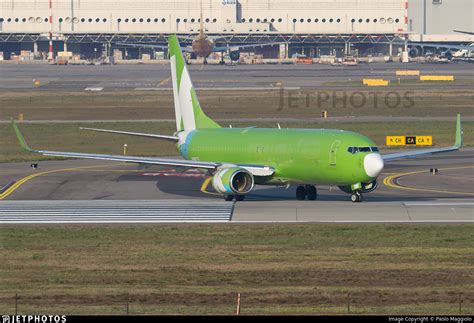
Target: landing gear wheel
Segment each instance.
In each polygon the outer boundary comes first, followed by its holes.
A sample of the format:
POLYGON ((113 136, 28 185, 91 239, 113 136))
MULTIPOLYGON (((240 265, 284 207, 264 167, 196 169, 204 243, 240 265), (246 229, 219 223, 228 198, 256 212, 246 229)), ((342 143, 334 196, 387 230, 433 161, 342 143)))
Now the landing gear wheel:
POLYGON ((224 200, 227 201, 233 201, 234 197, 234 195, 224 195, 224 200))
POLYGON ((307 193, 306 188, 303 186, 298 186, 296 190, 296 199, 299 200, 305 200, 307 193))
POLYGON ((351 194, 351 201, 354 203, 362 202, 363 198, 361 194, 358 192, 351 194))
POLYGON ((307 185, 306 188, 308 200, 316 200, 317 198, 317 191, 316 187, 311 185, 307 185))
POLYGON ((236 195, 235 198, 236 201, 244 201, 245 197, 245 195, 236 195))

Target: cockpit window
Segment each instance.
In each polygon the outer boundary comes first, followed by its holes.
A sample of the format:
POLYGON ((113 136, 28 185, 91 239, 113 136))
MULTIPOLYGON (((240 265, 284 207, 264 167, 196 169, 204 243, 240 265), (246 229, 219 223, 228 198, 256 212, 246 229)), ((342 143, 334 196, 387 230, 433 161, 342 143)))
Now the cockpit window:
POLYGON ((352 154, 356 154, 360 152, 379 152, 379 149, 376 147, 348 147, 347 151, 352 154))

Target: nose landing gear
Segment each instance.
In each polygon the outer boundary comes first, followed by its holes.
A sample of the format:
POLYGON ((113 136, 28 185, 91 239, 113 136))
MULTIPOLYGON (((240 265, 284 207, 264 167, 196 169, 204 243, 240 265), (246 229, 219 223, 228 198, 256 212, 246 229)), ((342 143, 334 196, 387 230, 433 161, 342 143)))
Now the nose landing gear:
POLYGON ((351 201, 354 203, 362 202, 363 201, 363 197, 361 193, 359 191, 355 191, 357 192, 352 193, 351 197, 351 201))

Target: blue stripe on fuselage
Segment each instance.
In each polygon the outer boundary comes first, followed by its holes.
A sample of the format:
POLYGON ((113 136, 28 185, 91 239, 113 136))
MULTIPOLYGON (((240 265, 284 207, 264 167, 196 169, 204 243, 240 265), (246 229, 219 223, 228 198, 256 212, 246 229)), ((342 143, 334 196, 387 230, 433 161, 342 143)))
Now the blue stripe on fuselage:
POLYGON ((180 145, 179 149, 182 157, 188 160, 189 158, 189 145, 194 134, 195 134, 195 130, 192 130, 192 131, 187 134, 189 135, 187 135, 184 143, 180 145))

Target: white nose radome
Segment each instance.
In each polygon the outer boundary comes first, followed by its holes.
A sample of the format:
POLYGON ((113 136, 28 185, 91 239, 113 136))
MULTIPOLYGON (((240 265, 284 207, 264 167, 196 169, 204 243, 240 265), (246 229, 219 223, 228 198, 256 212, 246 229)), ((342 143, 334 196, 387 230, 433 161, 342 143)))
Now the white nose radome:
POLYGON ((367 155, 366 155, 364 159, 364 168, 367 175, 373 178, 377 177, 381 172, 383 170, 384 164, 383 160, 380 154, 376 153, 372 153, 367 155))

